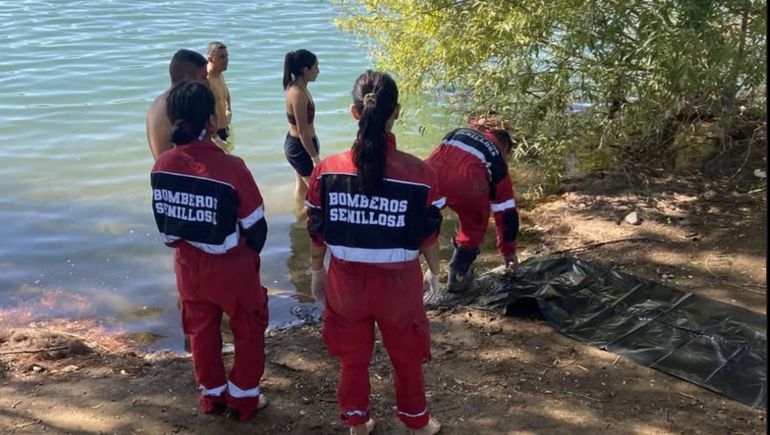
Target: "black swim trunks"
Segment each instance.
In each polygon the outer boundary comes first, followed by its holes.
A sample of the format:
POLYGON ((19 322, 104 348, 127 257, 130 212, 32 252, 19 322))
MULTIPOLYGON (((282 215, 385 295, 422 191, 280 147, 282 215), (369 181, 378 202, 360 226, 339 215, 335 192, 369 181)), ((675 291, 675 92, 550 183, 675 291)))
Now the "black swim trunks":
MULTIPOLYGON (((290 164, 300 176, 305 177, 310 176, 314 167, 312 159, 305 149, 300 139, 287 133, 284 145, 285 156, 290 164)), ((320 148, 317 136, 313 136, 312 139, 317 153, 319 152, 320 148)))
POLYGON ((229 127, 224 128, 220 129, 215 133, 224 141, 227 141, 227 139, 229 135, 229 127))

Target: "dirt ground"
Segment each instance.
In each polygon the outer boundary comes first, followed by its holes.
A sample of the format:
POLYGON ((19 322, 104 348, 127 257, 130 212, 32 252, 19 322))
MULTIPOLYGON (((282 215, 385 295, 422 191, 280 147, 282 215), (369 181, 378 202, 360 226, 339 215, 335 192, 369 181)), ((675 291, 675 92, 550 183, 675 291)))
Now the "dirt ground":
MULTIPOLYGON (((766 414, 694 385, 560 335, 546 322, 511 318, 459 307, 430 313, 433 359, 424 366, 431 410, 444 423, 444 434, 571 434, 575 433, 652 434, 765 434, 766 414)), ((209 434, 249 432, 258 433, 323 434, 346 433, 336 420, 335 386, 338 363, 326 354, 318 323, 268 333, 266 372, 262 387, 271 405, 245 424, 198 412, 190 358, 163 353, 145 355, 129 350, 116 351, 114 345, 53 329, 50 322, 19 329, 0 328, 0 433, 88 433, 209 434)), ((521 259, 562 251, 691 292, 766 313, 766 187, 749 172, 747 176, 712 178, 635 173, 603 174, 566 182, 558 193, 537 204, 522 203, 521 259), (632 226, 623 220, 632 211, 636 211, 642 223, 632 226)), ((371 368, 373 410, 377 419, 376 435, 407 433, 395 418, 391 368, 379 341, 371 368)), ((495 256, 492 226, 477 268, 497 267, 501 261, 495 256)), ((448 240, 457 223, 450 215, 442 232, 443 267, 450 254, 448 240)))

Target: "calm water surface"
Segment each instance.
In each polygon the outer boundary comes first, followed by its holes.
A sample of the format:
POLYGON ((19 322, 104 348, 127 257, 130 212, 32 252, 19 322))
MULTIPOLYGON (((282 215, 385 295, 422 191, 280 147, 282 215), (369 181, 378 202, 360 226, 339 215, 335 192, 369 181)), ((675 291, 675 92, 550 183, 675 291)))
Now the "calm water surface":
MULTIPOLYGON (((179 47, 204 52, 207 42, 220 39, 229 46, 230 62, 226 77, 232 97, 236 153, 246 159, 265 198, 270 235, 262 255, 262 280, 270 290, 271 326, 290 324, 319 308, 310 301, 306 271, 308 243, 303 223, 293 214, 293 172, 283 156, 282 142, 287 130, 281 84, 283 57, 287 51, 305 47, 319 55, 321 75, 310 87, 317 106, 316 128, 324 156, 348 148, 356 126, 347 112, 353 80, 372 63, 351 36, 338 31, 330 21, 337 15, 327 3, 316 0, 238 2, 93 0, 77 2, 39 1, 0 1, 0 46, 4 48, 0 73, 0 309, 25 305, 43 317, 96 317, 112 330, 128 333, 149 333, 163 337, 152 347, 179 350, 183 343, 178 317, 171 250, 160 243, 151 213, 148 174, 153 162, 145 138, 144 120, 149 103, 169 86, 168 61, 179 47), (87 301, 87 311, 73 301, 87 301)), ((400 147, 424 157, 441 132, 420 136, 415 128, 403 123, 399 128, 400 147)), ((441 124, 441 114, 428 117, 441 124)))

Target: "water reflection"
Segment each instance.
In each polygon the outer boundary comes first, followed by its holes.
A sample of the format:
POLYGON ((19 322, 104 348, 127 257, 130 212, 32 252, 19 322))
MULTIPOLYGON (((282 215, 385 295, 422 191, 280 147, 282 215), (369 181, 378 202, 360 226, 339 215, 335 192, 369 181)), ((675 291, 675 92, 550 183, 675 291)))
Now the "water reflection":
POLYGON ((290 241, 290 254, 287 260, 287 266, 289 273, 289 280, 296 288, 298 302, 303 303, 303 302, 310 303, 314 301, 310 289, 311 274, 310 263, 310 239, 306 227, 306 218, 304 213, 296 214, 296 221, 290 225, 289 231, 290 241))

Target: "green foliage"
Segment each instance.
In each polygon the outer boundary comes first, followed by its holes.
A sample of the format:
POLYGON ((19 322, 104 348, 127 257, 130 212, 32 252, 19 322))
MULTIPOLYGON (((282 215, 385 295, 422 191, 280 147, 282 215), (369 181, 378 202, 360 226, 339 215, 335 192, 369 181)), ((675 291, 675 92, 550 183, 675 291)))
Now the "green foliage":
POLYGON ((396 75, 404 93, 428 93, 446 100, 455 111, 470 115, 493 109, 512 119, 523 146, 518 152, 532 157, 555 177, 559 175, 564 156, 575 151, 574 144, 592 138, 596 149, 624 150, 624 156, 649 152, 653 146, 669 146, 665 131, 675 119, 709 117, 725 130, 738 110, 736 100, 765 109, 765 1, 753 0, 371 0, 333 1, 345 14, 337 23, 342 29, 358 34, 370 50, 380 68, 396 75), (577 115, 569 113, 572 103, 591 103, 590 109, 577 115))

